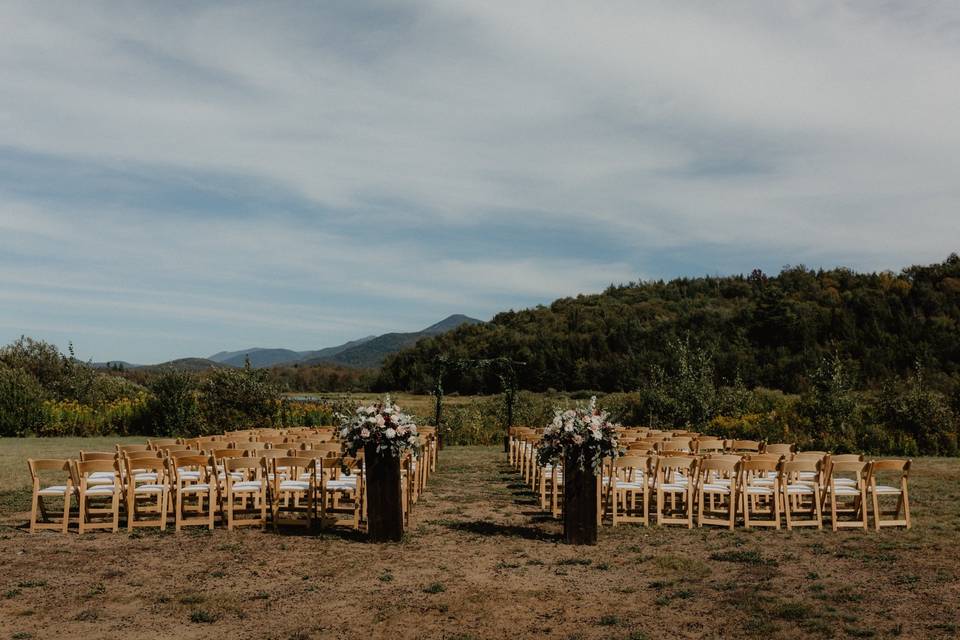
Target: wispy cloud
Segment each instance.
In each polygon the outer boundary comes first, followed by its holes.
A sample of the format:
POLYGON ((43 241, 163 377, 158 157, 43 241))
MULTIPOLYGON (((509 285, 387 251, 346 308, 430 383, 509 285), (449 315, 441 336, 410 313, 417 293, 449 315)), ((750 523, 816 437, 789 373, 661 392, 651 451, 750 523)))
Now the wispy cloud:
POLYGON ((196 354, 198 341, 214 350, 264 344, 308 348, 391 329, 416 329, 455 311, 482 316, 636 278, 749 270, 797 262, 885 269, 941 258, 958 247, 960 191, 954 157, 960 142, 960 7, 951 2, 763 2, 710 3, 421 2, 276 3, 5 3, 0 10, 0 292, 3 331, 74 339, 82 355, 144 361, 196 354))

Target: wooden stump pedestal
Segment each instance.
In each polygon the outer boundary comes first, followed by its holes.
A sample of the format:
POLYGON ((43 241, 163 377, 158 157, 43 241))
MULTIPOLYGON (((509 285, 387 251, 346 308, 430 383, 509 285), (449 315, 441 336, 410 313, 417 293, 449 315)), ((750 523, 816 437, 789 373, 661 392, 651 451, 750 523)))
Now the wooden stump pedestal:
POLYGON ((599 486, 599 478, 589 470, 584 470, 579 467, 576 456, 566 455, 563 469, 564 487, 564 535, 566 544, 589 545, 596 545, 598 540, 598 526, 597 517, 599 486))
POLYGON ((364 461, 366 473, 368 539, 372 542, 398 542, 402 539, 404 526, 403 517, 400 464, 399 459, 389 454, 377 453, 375 446, 369 445, 365 449, 364 461))

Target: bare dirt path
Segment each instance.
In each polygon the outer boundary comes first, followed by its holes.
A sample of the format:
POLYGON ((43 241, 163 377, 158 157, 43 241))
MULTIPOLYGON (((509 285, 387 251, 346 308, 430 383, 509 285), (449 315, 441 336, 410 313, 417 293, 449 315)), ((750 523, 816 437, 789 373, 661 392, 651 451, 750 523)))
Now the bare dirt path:
POLYGON ((309 536, 252 531, 199 530, 180 534, 148 532, 88 535, 26 534, 23 513, 0 513, 0 639, 61 637, 242 638, 547 638, 894 637, 956 637, 960 616, 960 561, 955 551, 960 541, 960 463, 956 460, 924 460, 913 481, 917 527, 910 532, 857 533, 693 530, 674 528, 604 527, 597 547, 572 548, 559 543, 561 526, 538 512, 535 496, 526 490, 495 447, 453 447, 442 452, 440 468, 414 512, 413 522, 404 543, 372 546, 349 532, 309 536))

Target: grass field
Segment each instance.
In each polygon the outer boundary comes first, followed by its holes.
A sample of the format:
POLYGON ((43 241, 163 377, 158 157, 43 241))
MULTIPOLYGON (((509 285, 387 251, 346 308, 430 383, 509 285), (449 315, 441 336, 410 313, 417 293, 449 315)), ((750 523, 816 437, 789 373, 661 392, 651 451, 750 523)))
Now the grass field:
MULTIPOLYGON (((141 530, 134 534, 30 535, 24 530, 26 504, 19 500, 2 507, 0 536, 0 638, 112 637, 119 633, 165 638, 491 638, 725 638, 729 637, 842 638, 954 638, 960 625, 960 459, 916 459, 911 483, 915 529, 872 532, 701 530, 633 526, 603 527, 598 547, 574 548, 559 544, 560 524, 540 514, 534 499, 494 447, 450 447, 441 452, 440 468, 414 512, 412 525, 403 544, 368 545, 349 533, 312 536, 260 532, 192 531, 178 535, 141 530)), ((68 454, 80 447, 78 441, 3 441, 2 491, 12 491, 26 483, 22 456, 35 444, 68 454)))

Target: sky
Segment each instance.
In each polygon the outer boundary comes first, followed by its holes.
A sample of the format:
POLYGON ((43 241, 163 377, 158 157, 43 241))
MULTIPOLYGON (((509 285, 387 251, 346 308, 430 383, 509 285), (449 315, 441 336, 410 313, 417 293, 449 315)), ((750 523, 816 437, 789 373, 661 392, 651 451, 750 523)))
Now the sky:
POLYGON ((71 340, 79 358, 147 363, 259 346, 316 349, 370 334, 417 330, 457 312, 488 320, 495 313, 638 280, 778 270, 786 265, 883 270, 942 260, 960 248, 960 6, 955 0, 602 2, 457 0, 286 2, 29 1, 0 3, 0 345, 25 334, 66 347, 71 340))

